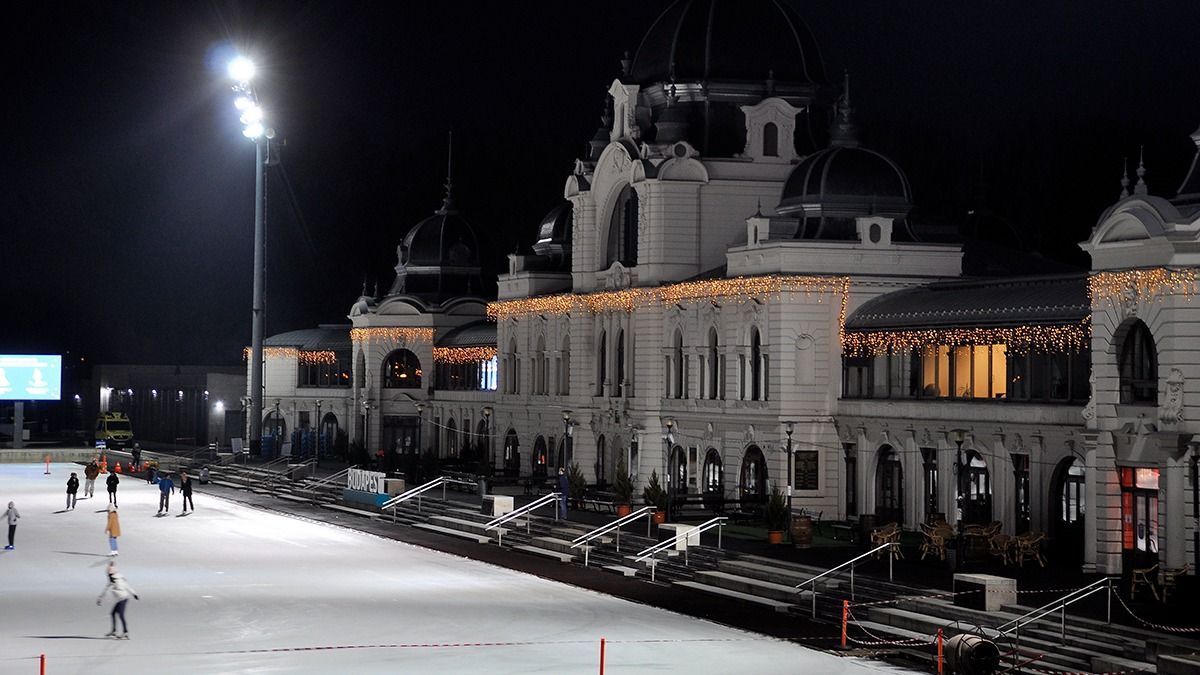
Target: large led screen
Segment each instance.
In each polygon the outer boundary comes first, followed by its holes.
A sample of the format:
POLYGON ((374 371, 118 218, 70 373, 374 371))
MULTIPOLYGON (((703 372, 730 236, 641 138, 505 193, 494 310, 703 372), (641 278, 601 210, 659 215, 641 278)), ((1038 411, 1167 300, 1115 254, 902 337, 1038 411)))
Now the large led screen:
POLYGON ((0 400, 61 400, 61 381, 62 359, 60 355, 0 355, 0 400))

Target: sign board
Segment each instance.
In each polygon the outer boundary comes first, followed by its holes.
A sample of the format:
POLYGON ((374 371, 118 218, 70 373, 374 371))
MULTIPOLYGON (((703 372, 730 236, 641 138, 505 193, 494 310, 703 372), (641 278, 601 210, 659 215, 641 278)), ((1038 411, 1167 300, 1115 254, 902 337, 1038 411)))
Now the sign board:
POLYGON ((243 442, 243 438, 231 438, 231 449, 234 455, 238 455, 242 454, 244 450, 243 442))
POLYGON ((347 488, 351 490, 374 493, 385 493, 385 482, 386 474, 380 472, 376 472, 357 469, 349 469, 347 477, 347 488))
POLYGON ((61 383, 62 357, 58 355, 0 355, 0 400, 61 400, 61 383))
POLYGON ((289 442, 284 442, 281 446, 280 457, 291 457, 292 453, 292 444, 289 440, 289 442))

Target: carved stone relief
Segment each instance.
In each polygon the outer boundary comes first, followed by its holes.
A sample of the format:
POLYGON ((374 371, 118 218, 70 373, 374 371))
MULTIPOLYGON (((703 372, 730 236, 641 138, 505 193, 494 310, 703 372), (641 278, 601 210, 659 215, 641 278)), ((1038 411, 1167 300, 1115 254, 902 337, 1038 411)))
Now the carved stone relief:
POLYGON ((1089 398, 1087 403, 1081 413, 1082 418, 1086 420, 1093 420, 1096 415, 1096 377, 1094 369, 1089 376, 1089 398))
POLYGON ((1185 379, 1181 370, 1172 368, 1166 382, 1166 394, 1164 403, 1160 406, 1159 419, 1165 424, 1173 424, 1183 421, 1184 404, 1183 400, 1185 379))

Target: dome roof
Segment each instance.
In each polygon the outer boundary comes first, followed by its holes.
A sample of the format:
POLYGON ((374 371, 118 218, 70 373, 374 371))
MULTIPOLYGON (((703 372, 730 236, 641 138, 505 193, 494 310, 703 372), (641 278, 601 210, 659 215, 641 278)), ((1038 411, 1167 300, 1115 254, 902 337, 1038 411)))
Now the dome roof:
POLYGON ((785 0, 677 0, 659 16, 644 37, 635 55, 628 78, 642 84, 676 81, 713 80, 764 81, 772 70, 776 80, 782 82, 820 84, 825 82, 824 68, 815 39, 799 16, 785 0))
POLYGON ((834 146, 809 155, 794 168, 787 179, 777 211, 782 215, 794 215, 803 219, 850 218, 875 215, 888 216, 899 219, 905 217, 912 208, 912 197, 909 183, 904 173, 893 161, 881 154, 861 147, 834 146))
POLYGON ((548 212, 542 219, 538 227, 537 239, 533 246, 534 252, 538 255, 562 255, 570 251, 571 229, 573 206, 570 201, 563 200, 560 204, 548 212))
POLYGON ((472 228, 450 203, 432 215, 426 218, 409 230, 401 246, 400 263, 411 267, 417 266, 479 267, 479 251, 476 236, 472 228))

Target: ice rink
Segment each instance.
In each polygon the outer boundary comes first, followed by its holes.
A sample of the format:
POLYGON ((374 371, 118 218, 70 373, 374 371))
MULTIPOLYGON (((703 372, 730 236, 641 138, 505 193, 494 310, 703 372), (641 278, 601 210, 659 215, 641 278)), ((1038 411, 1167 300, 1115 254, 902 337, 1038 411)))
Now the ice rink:
POLYGON ((818 674, 904 672, 886 665, 837 656, 493 566, 346 529, 254 509, 197 492, 195 513, 180 518, 180 496, 172 496, 171 515, 157 518, 158 488, 125 476, 118 493, 122 530, 118 566, 142 599, 128 602, 130 641, 108 639, 110 598, 100 608, 95 603, 106 582, 105 492, 101 475, 93 499, 81 499, 75 511, 65 512, 65 482, 72 470, 83 480, 82 466, 51 465, 52 475, 44 475, 44 465, 0 464, 0 510, 13 500, 21 514, 14 551, 0 552, 0 673, 37 673, 39 653, 47 655, 47 673, 467 673, 598 673, 600 637, 607 638, 606 673, 807 673, 818 674))

